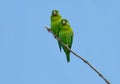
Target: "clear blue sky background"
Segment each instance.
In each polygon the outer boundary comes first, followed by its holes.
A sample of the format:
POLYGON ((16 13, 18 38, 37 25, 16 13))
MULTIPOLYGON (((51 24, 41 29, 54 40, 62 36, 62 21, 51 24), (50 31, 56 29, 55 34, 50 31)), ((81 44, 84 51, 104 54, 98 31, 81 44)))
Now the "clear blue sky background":
POLYGON ((44 29, 44 26, 50 26, 50 20, 51 10, 55 9, 59 10, 61 15, 65 18, 68 19, 74 31, 74 40, 72 48, 75 52, 82 56, 86 59, 98 69, 112 84, 120 84, 120 1, 118 0, 61 0, 1 0, 0 3, 0 84, 106 84, 99 76, 84 63, 79 59, 72 54, 71 55, 71 62, 67 64, 64 52, 60 53, 57 43, 53 36, 44 29))

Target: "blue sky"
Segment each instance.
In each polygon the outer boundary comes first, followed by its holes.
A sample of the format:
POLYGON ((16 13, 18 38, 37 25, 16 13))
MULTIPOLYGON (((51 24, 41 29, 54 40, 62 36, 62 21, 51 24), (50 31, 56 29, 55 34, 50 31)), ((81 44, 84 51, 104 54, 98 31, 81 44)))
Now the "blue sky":
POLYGON ((59 10, 62 17, 68 19, 74 31, 74 39, 72 49, 74 51, 89 61, 93 65, 113 84, 119 84, 120 72, 119 74, 120 68, 120 10, 120 1, 118 0, 76 0, 78 1, 72 0, 67 1, 63 0, 57 1, 58 0, 53 1, 49 0, 9 0, 1 0, 0 3, 0 84, 105 84, 105 82, 92 70, 84 63, 79 59, 72 54, 71 55, 71 62, 67 64, 64 52, 60 52, 56 41, 53 36, 44 29, 44 26, 50 26, 50 20, 51 10, 55 9, 59 10))

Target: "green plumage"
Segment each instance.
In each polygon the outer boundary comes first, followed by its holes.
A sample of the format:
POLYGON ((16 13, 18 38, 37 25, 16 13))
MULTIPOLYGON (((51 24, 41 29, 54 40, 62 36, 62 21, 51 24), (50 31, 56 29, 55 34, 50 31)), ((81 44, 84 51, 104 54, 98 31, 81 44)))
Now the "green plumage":
MULTIPOLYGON (((59 37, 64 44, 66 45, 71 49, 72 44, 73 40, 73 31, 70 25, 69 24, 68 20, 64 19, 62 19, 60 25, 59 37)), ((67 47, 62 46, 63 49, 66 55, 67 61, 68 63, 70 60, 70 51, 65 48, 67 47)))
MULTIPOLYGON (((62 18, 61 15, 60 15, 58 10, 53 10, 50 18, 51 20, 51 29, 53 33, 57 36, 58 36, 59 31, 60 27, 60 23, 62 18)), ((61 52, 61 46, 59 42, 58 43, 58 44, 61 52)))

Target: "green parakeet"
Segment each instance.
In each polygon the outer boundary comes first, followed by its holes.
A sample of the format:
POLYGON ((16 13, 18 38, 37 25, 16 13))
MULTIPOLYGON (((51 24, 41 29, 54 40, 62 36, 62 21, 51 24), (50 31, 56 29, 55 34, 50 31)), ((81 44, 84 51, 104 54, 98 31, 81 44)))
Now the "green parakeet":
MULTIPOLYGON (((69 20, 63 19, 62 19, 60 23, 60 26, 59 37, 63 43, 69 47, 71 49, 72 44, 73 40, 73 31, 68 21, 69 20)), ((61 44, 62 47, 66 55, 67 61, 68 63, 70 60, 70 51, 65 48, 67 47, 65 47, 61 44)))
MULTIPOLYGON (((58 10, 53 10, 50 18, 51 20, 51 29, 53 33, 57 36, 58 36, 59 31, 60 27, 60 23, 62 18, 58 10)), ((58 44, 61 52, 61 46, 59 42, 58 43, 58 44)))

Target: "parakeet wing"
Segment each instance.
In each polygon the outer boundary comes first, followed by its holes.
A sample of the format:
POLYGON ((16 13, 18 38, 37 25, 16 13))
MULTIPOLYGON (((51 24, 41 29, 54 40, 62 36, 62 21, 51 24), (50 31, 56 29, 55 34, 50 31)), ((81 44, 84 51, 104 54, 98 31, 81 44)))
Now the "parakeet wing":
POLYGON ((69 43, 71 43, 69 48, 71 49, 72 43, 73 43, 73 39, 74 33, 72 32, 71 38, 71 42, 69 43))

